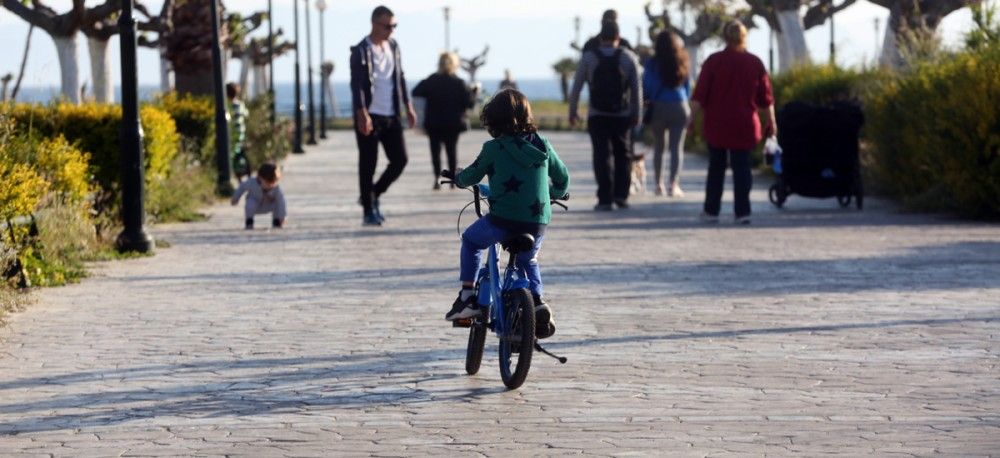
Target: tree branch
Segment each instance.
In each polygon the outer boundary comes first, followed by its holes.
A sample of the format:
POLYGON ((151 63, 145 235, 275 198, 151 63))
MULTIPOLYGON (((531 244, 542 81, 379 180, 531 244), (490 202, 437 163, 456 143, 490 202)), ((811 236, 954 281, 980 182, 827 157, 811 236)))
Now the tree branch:
POLYGON ((36 4, 35 8, 30 8, 17 0, 3 0, 3 6, 22 19, 34 26, 42 29, 51 34, 55 28, 54 13, 49 13, 45 10, 48 7, 40 6, 36 4))

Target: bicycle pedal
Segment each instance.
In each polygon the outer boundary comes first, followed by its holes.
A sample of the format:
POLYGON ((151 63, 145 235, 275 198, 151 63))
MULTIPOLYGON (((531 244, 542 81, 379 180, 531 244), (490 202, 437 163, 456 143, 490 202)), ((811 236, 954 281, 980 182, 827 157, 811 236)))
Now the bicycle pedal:
POLYGON ((453 327, 468 328, 472 326, 473 322, 473 318, 466 318, 462 319, 452 320, 453 327))

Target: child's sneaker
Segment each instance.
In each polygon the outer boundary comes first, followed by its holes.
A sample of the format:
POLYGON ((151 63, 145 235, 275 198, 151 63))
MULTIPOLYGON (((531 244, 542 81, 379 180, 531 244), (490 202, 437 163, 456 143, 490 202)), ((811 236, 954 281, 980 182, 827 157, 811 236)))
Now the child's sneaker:
POLYGON ((538 339, 548 338, 554 334, 555 330, 554 314, 552 312, 550 307, 542 300, 540 296, 532 294, 535 307, 534 306, 536 328, 534 333, 538 339))
POLYGON ((446 314, 445 319, 449 321, 477 317, 480 313, 480 309, 477 303, 475 294, 469 294, 465 300, 462 299, 462 293, 460 293, 458 299, 457 297, 450 311, 446 314))
POLYGON ((245 229, 248 230, 252 230, 254 227, 254 219, 252 218, 247 218, 245 221, 245 229))
POLYGON ((273 219, 272 220, 272 228, 276 228, 278 229, 283 228, 284 224, 284 220, 276 218, 275 218, 273 219))

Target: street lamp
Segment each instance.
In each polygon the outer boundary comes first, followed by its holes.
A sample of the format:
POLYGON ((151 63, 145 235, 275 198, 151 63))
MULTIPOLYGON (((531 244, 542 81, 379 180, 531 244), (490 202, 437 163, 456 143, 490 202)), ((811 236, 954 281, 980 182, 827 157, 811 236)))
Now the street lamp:
POLYGON ((273 128, 276 122, 276 106, 274 88, 274 80, 273 51, 274 45, 272 0, 268 0, 268 65, 269 69, 268 86, 268 92, 270 100, 270 121, 273 130, 273 128))
POLYGON ((143 186, 144 181, 143 170, 142 132, 139 119, 138 106, 136 53, 137 47, 136 22, 133 16, 133 0, 124 0, 118 22, 120 33, 122 98, 122 120, 120 128, 121 180, 122 192, 122 207, 121 214, 124 228, 116 240, 116 246, 119 251, 149 252, 153 246, 153 239, 144 231, 143 186))
POLYGON ((449 52, 451 48, 450 47, 450 7, 446 6, 443 9, 444 14, 445 30, 445 52, 449 52))
POLYGON ((309 134, 307 144, 312 145, 317 145, 316 136, 315 121, 314 98, 313 73, 311 46, 311 25, 308 0, 303 0, 305 4, 306 38, 307 49, 306 58, 307 64, 308 98, 308 126, 309 134))
POLYGON ((835 65, 836 63, 835 35, 834 15, 830 15, 830 41, 829 45, 830 53, 829 61, 831 66, 835 65))
POLYGON ((293 153, 300 154, 304 153, 302 146, 302 116, 301 93, 300 63, 299 50, 299 32, 298 9, 299 1, 293 1, 294 31, 295 36, 294 51, 295 60, 294 67, 294 97, 295 101, 293 147, 293 153))
POLYGON ((231 181, 231 175, 229 151, 230 142, 226 112, 226 101, 224 89, 220 36, 220 20, 218 12, 218 0, 211 0, 212 28, 212 42, 213 81, 215 104, 215 142, 216 163, 218 171, 216 193, 221 196, 227 197, 232 195, 234 190, 231 181))
MULTIPOLYGON (((321 78, 320 87, 320 139, 327 139, 326 130, 326 100, 327 96, 326 92, 327 88, 323 78, 321 78)), ((319 12, 320 52, 320 66, 322 68, 325 57, 324 44, 324 14, 327 4, 325 0, 316 0, 315 6, 319 12)))

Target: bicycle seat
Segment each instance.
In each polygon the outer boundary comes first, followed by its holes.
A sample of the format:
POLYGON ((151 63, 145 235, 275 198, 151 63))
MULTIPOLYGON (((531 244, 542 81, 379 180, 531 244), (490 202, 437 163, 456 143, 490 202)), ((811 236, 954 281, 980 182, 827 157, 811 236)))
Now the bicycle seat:
POLYGON ((531 250, 535 243, 535 238, 530 234, 525 233, 512 236, 509 237, 500 242, 503 249, 513 254, 531 250))

